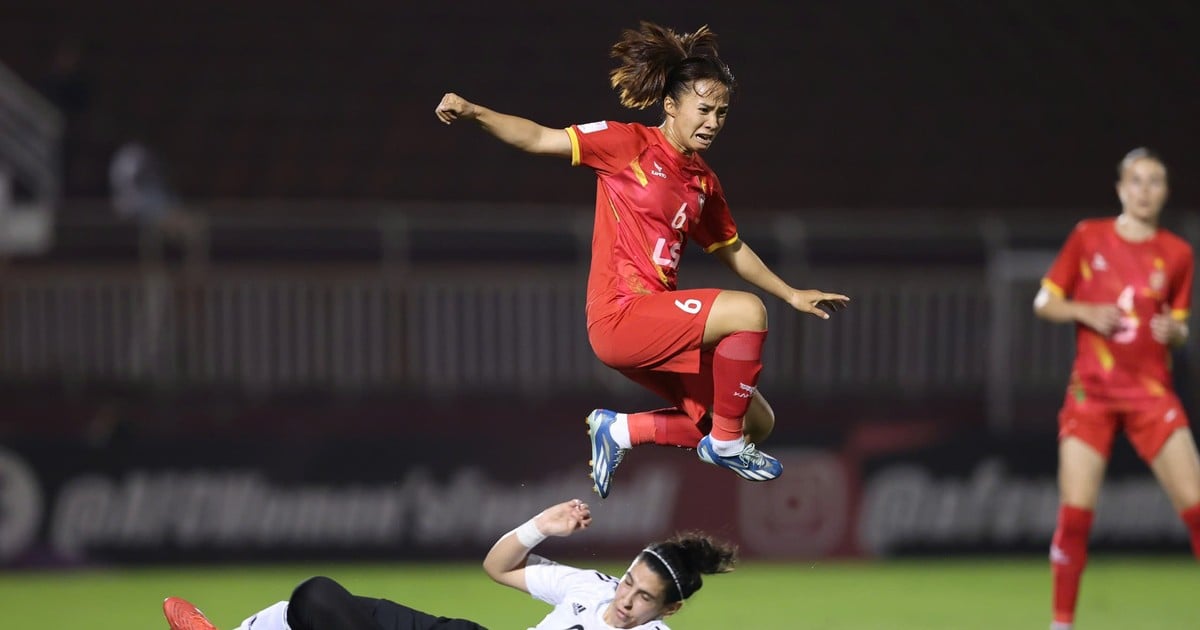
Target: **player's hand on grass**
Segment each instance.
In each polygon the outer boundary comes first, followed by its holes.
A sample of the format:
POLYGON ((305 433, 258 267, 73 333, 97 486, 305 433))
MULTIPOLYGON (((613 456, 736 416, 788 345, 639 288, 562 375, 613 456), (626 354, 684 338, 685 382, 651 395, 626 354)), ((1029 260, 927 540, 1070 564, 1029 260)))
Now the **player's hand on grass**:
POLYGON ((794 290, 787 301, 798 311, 811 314, 824 319, 829 319, 829 311, 839 311, 847 306, 850 298, 844 295, 824 292, 819 290, 794 290))
POLYGON ((1120 310, 1117 306, 1110 304, 1076 303, 1076 320, 1086 326, 1107 337, 1115 331, 1120 322, 1121 316, 1120 310))
POLYGON ((535 518, 535 524, 542 533, 548 536, 568 536, 578 530, 587 528, 591 522, 591 515, 589 505, 578 499, 573 499, 547 508, 535 518))
POLYGON ((478 114, 478 110, 477 106, 454 93, 446 93, 434 111, 440 121, 446 124, 450 124, 455 121, 460 119, 469 120, 476 118, 478 114))

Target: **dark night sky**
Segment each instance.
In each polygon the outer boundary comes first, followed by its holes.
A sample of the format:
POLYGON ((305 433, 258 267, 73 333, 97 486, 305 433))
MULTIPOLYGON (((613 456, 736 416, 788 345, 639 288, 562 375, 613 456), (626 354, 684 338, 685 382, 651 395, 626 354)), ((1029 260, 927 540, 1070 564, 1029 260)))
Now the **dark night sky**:
POLYGON ((73 2, 65 0, 0 0, 0 59, 33 81, 43 74, 56 41, 68 35, 84 41, 96 112, 87 144, 99 163, 116 140, 136 135, 161 148, 185 193, 195 196, 308 196, 589 203, 591 176, 544 158, 522 156, 471 128, 440 126, 431 113, 442 93, 451 90, 494 108, 556 126, 605 118, 658 122, 658 113, 622 111, 607 84, 608 48, 621 30, 647 18, 684 31, 708 23, 742 86, 724 132, 708 155, 736 207, 1113 207, 1114 164, 1125 151, 1143 143, 1159 150, 1171 164, 1174 206, 1200 207, 1195 175, 1200 172, 1200 6, 1187 0, 1103 3, 1069 0, 1054 3, 862 2, 753 3, 706 0, 630 3, 525 2, 513 7, 491 2, 361 2, 339 7, 269 0, 244 9, 233 3, 73 2))

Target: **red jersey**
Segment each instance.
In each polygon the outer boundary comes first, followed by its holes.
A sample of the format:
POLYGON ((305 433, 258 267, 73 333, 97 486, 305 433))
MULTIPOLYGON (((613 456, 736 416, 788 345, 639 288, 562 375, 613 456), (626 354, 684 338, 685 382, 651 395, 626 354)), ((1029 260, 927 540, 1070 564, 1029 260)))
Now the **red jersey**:
POLYGON ((680 254, 689 237, 708 252, 736 242, 738 235, 718 179, 699 155, 685 156, 669 144, 660 129, 637 124, 604 121, 568 127, 572 150, 572 165, 587 165, 597 173, 597 189, 591 261, 587 293, 587 309, 589 325, 603 313, 634 295, 675 291, 680 254))
POLYGON ((1117 235, 1115 219, 1093 219, 1080 222, 1069 237, 1042 283, 1043 287, 1059 296, 1076 301, 1117 305, 1122 313, 1120 324, 1108 338, 1081 324, 1076 325, 1076 354, 1070 388, 1103 398, 1140 399, 1159 397, 1172 390, 1168 353, 1165 345, 1153 339, 1149 327, 1150 319, 1167 305, 1176 319, 1185 319, 1189 314, 1193 272, 1193 252, 1187 242, 1165 229, 1158 229, 1152 238, 1141 242, 1128 241, 1117 235))

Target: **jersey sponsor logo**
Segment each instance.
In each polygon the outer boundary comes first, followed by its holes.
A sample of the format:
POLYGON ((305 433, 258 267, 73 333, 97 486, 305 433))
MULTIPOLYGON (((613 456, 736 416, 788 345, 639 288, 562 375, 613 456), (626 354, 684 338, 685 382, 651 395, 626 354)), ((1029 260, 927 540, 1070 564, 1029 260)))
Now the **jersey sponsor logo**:
POLYGON ((597 121, 576 126, 581 133, 588 134, 600 131, 607 129, 607 121, 597 121))
POLYGON ((663 167, 656 162, 652 162, 654 167, 650 174, 654 176, 662 178, 667 180, 667 175, 663 171, 663 167))
POLYGON ((681 243, 676 241, 668 245, 667 240, 660 237, 657 241, 652 255, 652 259, 655 264, 673 269, 677 267, 680 259, 680 255, 681 243))
POLYGON ((1091 267, 1094 271, 1106 271, 1108 268, 1107 262, 1103 255, 1098 252, 1094 254, 1091 267))

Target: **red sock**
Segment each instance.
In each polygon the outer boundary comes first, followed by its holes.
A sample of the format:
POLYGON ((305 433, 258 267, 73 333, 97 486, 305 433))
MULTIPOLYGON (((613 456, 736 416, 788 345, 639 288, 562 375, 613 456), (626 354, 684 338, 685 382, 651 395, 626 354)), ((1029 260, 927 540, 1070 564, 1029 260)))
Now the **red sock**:
POLYGON ((743 433, 744 418, 754 392, 762 366, 761 361, 762 349, 767 331, 740 331, 728 335, 717 344, 713 358, 714 397, 712 438, 720 440, 733 440, 741 438, 743 433))
POLYGON ((690 448, 695 448, 704 434, 701 429, 691 417, 678 408, 669 408, 652 411, 627 414, 632 446, 649 443, 690 448))
POLYGON ((1182 511, 1181 516, 1190 533, 1191 544, 1194 556, 1200 561, 1200 502, 1182 511))
POLYGON ((1053 539, 1050 556, 1052 572, 1054 621, 1062 623, 1072 623, 1075 611, 1082 573, 1087 562, 1087 546, 1094 511, 1065 505, 1061 505, 1059 510, 1058 523, 1053 539))

